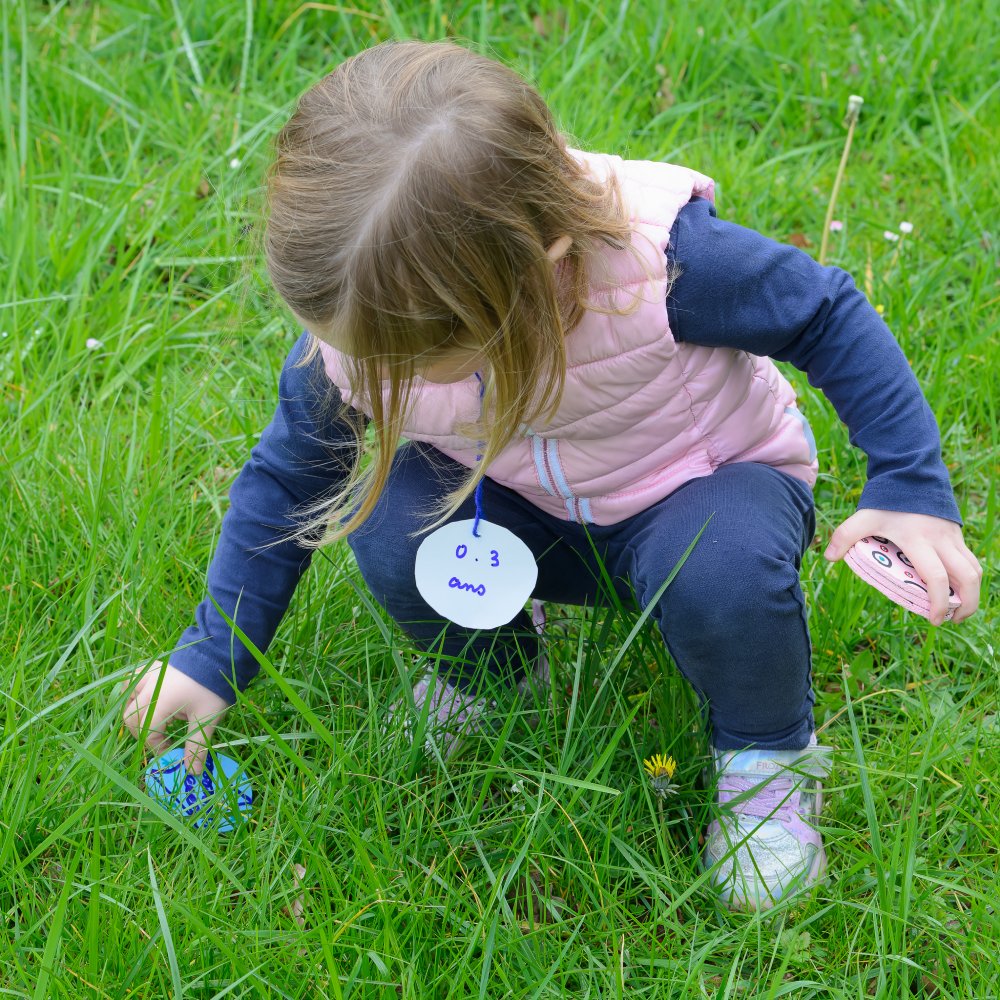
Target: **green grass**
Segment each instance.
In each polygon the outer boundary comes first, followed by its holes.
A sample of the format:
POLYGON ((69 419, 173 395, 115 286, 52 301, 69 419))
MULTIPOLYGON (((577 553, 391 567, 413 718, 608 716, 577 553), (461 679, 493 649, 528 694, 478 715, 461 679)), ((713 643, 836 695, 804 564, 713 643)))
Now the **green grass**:
MULTIPOLYGON (((988 2, 662 4, 413 2, 344 4, 339 11, 234 2, 5 3, 3 7, 0 356, 3 621, 0 627, 0 996, 29 997, 869 997, 986 997, 999 995, 1000 739, 996 726, 997 349, 998 13, 988 2), (433 38, 454 34, 533 77, 575 140, 590 149, 683 162, 717 178, 721 215, 783 240, 801 233, 815 251, 844 136, 842 118, 849 93, 866 97, 836 215, 846 223, 830 251, 883 308, 937 412, 970 544, 986 565, 983 611, 959 628, 929 629, 812 549, 802 572, 811 612, 818 724, 837 752, 824 828, 832 877, 812 900, 763 920, 717 910, 695 860, 706 807, 697 780, 705 748, 691 699, 655 636, 621 608, 566 612, 553 634, 556 704, 533 731, 516 712, 444 767, 381 735, 385 708, 417 665, 367 599, 343 548, 315 561, 269 654, 272 664, 227 717, 217 739, 247 765, 257 794, 251 826, 228 836, 188 830, 142 792, 143 749, 122 732, 119 682, 130 666, 170 649, 200 598, 229 483, 273 410, 278 369, 298 330, 266 285, 256 248, 267 145, 299 94, 347 53, 387 36, 433 38), (642 757, 670 751, 679 759, 681 791, 661 812, 640 774, 642 757), (290 915, 296 864, 305 866, 302 928, 290 915), (906 219, 916 227, 899 251, 881 235, 906 219)), ((855 509, 865 465, 827 404, 794 372, 820 444, 819 538, 855 509)))

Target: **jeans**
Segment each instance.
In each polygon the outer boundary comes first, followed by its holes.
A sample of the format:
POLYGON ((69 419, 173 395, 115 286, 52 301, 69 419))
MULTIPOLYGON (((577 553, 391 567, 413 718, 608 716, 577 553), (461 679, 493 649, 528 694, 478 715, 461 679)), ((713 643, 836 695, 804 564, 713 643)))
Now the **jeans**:
MULTIPOLYGON (((651 612, 673 660, 706 708, 716 749, 802 749, 813 731, 810 637, 799 577, 800 559, 816 531, 810 486, 771 467, 749 462, 722 466, 709 476, 693 479, 641 513, 611 526, 583 525, 555 518, 488 478, 483 481, 483 518, 508 528, 530 548, 539 566, 534 598, 572 605, 593 604, 600 592, 599 556, 622 599, 636 598, 645 609, 706 521, 710 522, 692 552, 651 612)), ((424 536, 409 537, 424 525, 427 508, 469 472, 427 444, 408 443, 398 452, 390 478, 371 518, 348 538, 363 576, 375 599, 422 649, 436 648, 453 659, 448 679, 465 688, 472 686, 475 668, 485 660, 495 674, 515 682, 540 649, 526 612, 496 631, 472 632, 444 620, 423 601, 414 584, 414 556, 424 536)), ((474 517, 471 496, 453 519, 474 517)))

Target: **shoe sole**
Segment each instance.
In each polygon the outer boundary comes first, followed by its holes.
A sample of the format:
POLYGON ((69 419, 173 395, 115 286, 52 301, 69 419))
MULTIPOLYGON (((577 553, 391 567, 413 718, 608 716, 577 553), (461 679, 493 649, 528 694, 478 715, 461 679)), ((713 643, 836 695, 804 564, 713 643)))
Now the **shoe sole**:
MULTIPOLYGON (((808 871, 789 884, 784 893, 776 899, 767 894, 763 899, 747 899, 741 900, 733 896, 726 896, 717 888, 718 901, 729 911, 747 913, 767 911, 796 895, 804 894, 822 881, 827 871, 827 860, 825 848, 821 847, 808 871)), ((702 870, 707 872, 711 870, 711 866, 707 867, 702 862, 702 870)))
MULTIPOLYGON (((748 899, 740 901, 731 897, 725 898, 720 891, 717 898, 731 912, 758 912, 770 910, 778 903, 788 899, 792 896, 810 891, 824 879, 828 865, 825 847, 821 841, 819 850, 814 857, 809 869, 790 883, 785 891, 776 899, 768 894, 761 900, 748 899)), ((823 789, 819 788, 816 793, 816 806, 813 816, 813 820, 819 819, 823 806, 823 789)), ((702 856, 701 861, 702 870, 708 872, 712 866, 706 866, 702 856)))

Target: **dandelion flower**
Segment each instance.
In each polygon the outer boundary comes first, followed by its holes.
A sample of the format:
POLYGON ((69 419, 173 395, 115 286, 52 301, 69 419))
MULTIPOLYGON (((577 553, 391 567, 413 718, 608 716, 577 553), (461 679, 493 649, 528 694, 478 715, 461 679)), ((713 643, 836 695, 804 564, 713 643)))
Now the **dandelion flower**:
POLYGON ((913 224, 907 221, 901 221, 898 226, 900 233, 905 234, 910 234, 913 230, 913 224))
POLYGON ((839 220, 831 220, 829 227, 830 232, 838 232, 843 230, 844 226, 843 221, 839 220))
POLYGON ((884 238, 888 241, 892 242, 896 242, 900 239, 899 234, 893 231, 887 230, 883 233, 884 238))
POLYGON ((669 794, 675 794, 678 789, 672 780, 676 772, 676 762, 672 756, 665 757, 659 754, 655 754, 643 762, 643 766, 646 772, 653 790, 655 794, 662 798, 669 794))

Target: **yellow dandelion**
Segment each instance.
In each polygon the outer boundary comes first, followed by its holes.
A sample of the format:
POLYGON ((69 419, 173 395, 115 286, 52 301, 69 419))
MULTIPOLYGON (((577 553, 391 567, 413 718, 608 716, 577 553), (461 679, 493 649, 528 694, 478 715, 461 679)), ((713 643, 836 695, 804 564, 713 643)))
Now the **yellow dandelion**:
POLYGON ((665 777, 669 780, 672 779, 676 771, 676 762, 672 756, 665 757, 659 754, 655 754, 643 762, 643 766, 651 779, 656 779, 665 777))
POLYGON ((643 762, 643 766, 646 772, 653 790, 657 795, 664 797, 668 794, 676 793, 677 787, 672 780, 676 772, 677 764, 672 756, 664 756, 660 754, 655 754, 643 762))

